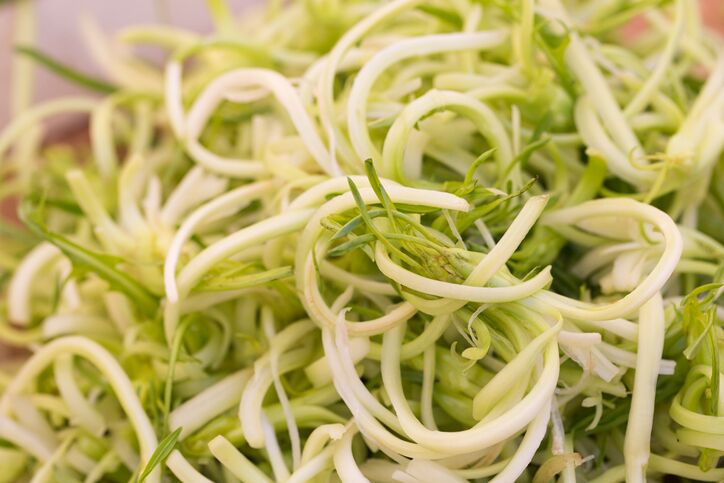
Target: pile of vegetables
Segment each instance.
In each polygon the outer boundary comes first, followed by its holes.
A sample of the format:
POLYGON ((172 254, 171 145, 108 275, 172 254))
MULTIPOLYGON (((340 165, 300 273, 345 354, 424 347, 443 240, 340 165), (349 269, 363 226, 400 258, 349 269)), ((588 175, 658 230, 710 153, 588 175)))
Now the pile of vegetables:
POLYGON ((72 69, 33 46, 33 3, 19 1, 13 121, 0 135, 0 195, 6 208, 17 204, 18 218, 6 217, 0 226, 0 340, 21 349, 17 358, 3 362, 0 378, 0 481, 365 482, 559 481, 628 482, 724 479, 724 387, 722 383, 724 238, 724 41, 702 25, 696 1, 522 0, 275 0, 237 17, 222 0, 207 1, 216 30, 207 36, 167 26, 133 26, 109 38, 88 18, 81 23, 91 52, 106 74, 102 80, 72 69), (33 72, 44 67, 88 89, 88 94, 33 104, 33 72), (88 117, 88 142, 45 142, 46 118, 80 112, 88 117))

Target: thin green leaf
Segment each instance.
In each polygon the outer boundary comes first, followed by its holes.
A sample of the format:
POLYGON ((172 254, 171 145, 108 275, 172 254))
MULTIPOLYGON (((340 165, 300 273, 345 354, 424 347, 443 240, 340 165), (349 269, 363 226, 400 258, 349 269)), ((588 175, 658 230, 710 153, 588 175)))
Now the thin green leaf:
POLYGON ((714 324, 717 316, 715 307, 710 307, 708 315, 711 322, 711 327, 709 331, 709 341, 711 345, 712 359, 711 369, 712 371, 712 376, 710 382, 711 401, 710 410, 712 415, 719 416, 719 402, 720 380, 719 373, 720 375, 719 343, 717 333, 718 324, 714 324))
POLYGON ((426 214, 433 213, 439 211, 438 208, 419 205, 414 205, 403 203, 397 203, 396 206, 399 211, 403 213, 418 214, 426 214))
POLYGON ((65 237, 48 229, 42 218, 42 211, 27 200, 20 205, 18 210, 19 218, 34 234, 56 246, 68 257, 73 264, 76 271, 91 271, 104 280, 113 288, 127 295, 145 315, 151 317, 156 313, 158 306, 158 299, 147 289, 136 280, 123 271, 116 267, 123 261, 110 255, 95 252, 87 249, 71 241, 65 237))
POLYGON ((567 68, 564 57, 570 38, 567 26, 560 22, 553 22, 541 16, 536 15, 536 34, 534 39, 537 45, 543 52, 547 58, 553 70, 561 82, 562 86, 565 90, 572 98, 576 98, 575 83, 572 74, 567 68), (551 27, 554 23, 564 30, 562 34, 557 32, 551 27))
POLYGON ((687 325, 691 325, 688 329, 690 335, 698 334, 682 353, 687 359, 692 360, 697 354, 702 343, 707 337, 712 328, 713 321, 708 317, 703 317, 693 304, 688 306, 685 312, 688 316, 687 325), (693 323, 692 317, 696 317, 697 321, 702 320, 703 323, 703 327, 692 327, 693 323), (703 318, 708 322, 703 322, 703 318))
POLYGON ((261 285, 285 278, 293 275, 293 270, 291 266, 283 266, 260 272, 240 275, 218 276, 202 281, 196 288, 197 291, 221 291, 234 290, 261 285))
POLYGON ((393 212, 395 207, 380 180, 371 159, 367 159, 365 162, 365 171, 371 186, 384 208, 388 215, 388 217, 393 228, 394 231, 396 228, 393 212))
POLYGON ((181 426, 174 431, 163 438, 149 460, 144 469, 139 476, 136 483, 142 483, 160 463, 165 460, 174 448, 181 433, 182 429, 181 426))
MULTIPOLYGON (((438 238, 434 237, 425 227, 407 214, 395 210, 391 213, 395 218, 405 223, 429 240, 436 242, 442 242, 438 238)), ((361 216, 358 215, 351 219, 343 226, 336 231, 332 237, 331 241, 337 240, 346 237, 354 230, 363 224, 363 220, 361 216)), ((386 211, 379 209, 368 210, 368 214, 370 218, 374 218, 387 215, 386 211)), ((322 223, 327 223, 324 219, 322 223)))
POLYGON ((67 213, 77 216, 81 216, 84 214, 78 203, 71 199, 51 198, 44 196, 36 195, 32 195, 27 198, 35 203, 41 203, 45 206, 56 208, 67 213))
POLYGON ((411 267, 421 268, 419 264, 409 256, 404 253, 391 243, 385 237, 374 224, 368 213, 367 208, 356 185, 351 178, 348 178, 348 183, 354 199, 360 213, 360 215, 368 228, 375 236, 381 242, 392 252, 411 267))
POLYGON ((373 242, 377 238, 372 234, 364 234, 356 237, 350 240, 340 244, 328 251, 327 256, 331 258, 337 258, 343 256, 356 249, 369 244, 373 242))
MULTIPOLYGON (((333 241, 349 236, 356 228, 360 227, 363 223, 362 217, 358 215, 354 217, 345 224, 334 233, 330 240, 333 241)), ((381 210, 371 210, 369 213, 369 217, 374 218, 380 216, 385 213, 381 210)), ((325 224, 324 226, 328 228, 332 226, 325 224)))
POLYGON ((455 194, 466 194, 469 192, 466 190, 474 184, 474 176, 479 166, 489 159, 495 152, 496 148, 491 148, 480 155, 470 166, 467 171, 464 179, 460 187, 457 189, 455 194))
POLYGON ((574 206, 595 197, 603 184, 607 173, 607 165, 604 159, 595 155, 588 158, 588 163, 578 183, 571 194, 566 200, 566 206, 574 206))
POLYGON ((552 121, 552 117, 548 111, 536 126, 528 144, 518 154, 506 167, 501 180, 505 180, 515 165, 519 164, 524 165, 535 151, 543 147, 550 141, 550 137, 544 136, 543 135, 550 127, 552 121))
MULTIPOLYGON (((527 182, 518 190, 505 196, 496 196, 493 200, 476 206, 468 212, 462 213, 458 213, 456 220, 456 225, 459 232, 462 233, 466 230, 478 219, 483 219, 488 224, 488 215, 491 215, 504 204, 509 201, 520 196, 531 188, 535 183, 537 179, 533 178, 527 182)), ((432 227, 443 232, 446 228, 447 220, 442 215, 432 223, 432 227)), ((514 212, 501 212, 503 222, 509 224, 509 220, 514 214, 514 212)))
POLYGON ((99 79, 94 78, 62 63, 37 49, 33 47, 20 45, 15 47, 15 52, 30 58, 57 75, 69 81, 94 91, 107 94, 117 91, 118 87, 99 79))

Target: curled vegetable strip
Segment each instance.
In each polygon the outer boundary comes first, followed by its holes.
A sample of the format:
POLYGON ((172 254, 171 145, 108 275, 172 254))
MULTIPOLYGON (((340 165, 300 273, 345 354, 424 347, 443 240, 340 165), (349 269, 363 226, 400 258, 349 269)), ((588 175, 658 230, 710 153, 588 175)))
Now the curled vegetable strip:
MULTIPOLYGON (((118 169, 119 163, 116 151, 116 141, 114 137, 114 115, 118 114, 119 107, 130 104, 146 96, 134 92, 116 92, 105 99, 92 111, 90 121, 91 145, 99 172, 106 178, 110 178, 118 169)), ((139 126, 147 128, 139 122, 139 126)), ((132 152, 138 153, 136 149, 132 152)))
POLYGON ((337 450, 335 446, 329 446, 318 454, 302 465, 292 473, 287 481, 289 483, 302 483, 310 480, 318 475, 327 471, 329 467, 334 455, 337 450))
POLYGON ((289 113, 291 119, 307 149, 322 170, 329 175, 337 175, 337 169, 332 166, 329 156, 294 88, 285 77, 271 70, 250 68, 236 70, 219 77, 209 84, 192 106, 186 119, 185 139, 187 148, 192 156, 210 170, 235 177, 257 177, 269 171, 260 161, 247 161, 226 159, 212 153, 202 146, 197 139, 209 117, 228 91, 258 85, 268 88, 289 113))
POLYGON ((668 40, 661 56, 658 61, 654 70, 641 89, 637 92, 635 97, 629 102, 624 111, 624 115, 630 118, 645 108, 659 85, 663 80, 665 74, 675 54, 683 33, 686 14, 687 0, 677 0, 675 4, 675 21, 668 40))
POLYGON ((643 171, 635 167, 630 161, 628 153, 620 149, 605 130, 601 119, 596 111, 592 99, 596 94, 581 96, 576 104, 575 111, 576 126, 587 145, 593 152, 602 156, 607 162, 607 166, 611 172, 622 178, 640 183, 648 183, 652 181, 654 173, 650 171, 643 171))
MULTIPOLYGON (((641 145, 630 126, 626 121, 623 113, 615 99, 611 90, 600 70, 593 61, 586 48, 580 36, 572 30, 570 34, 570 42, 566 49, 565 56, 566 64, 582 85, 584 91, 589 97, 598 115, 602 118, 607 120, 607 126, 618 149, 623 153, 632 153, 639 156, 643 151, 641 145)), ((559 0, 545 0, 541 3, 550 6, 550 14, 569 28, 573 27, 572 23, 559 0)), ((650 183, 653 179, 655 174, 645 171, 623 178, 635 184, 650 183)))
POLYGON ((423 293, 456 300, 480 303, 499 303, 516 301, 530 296, 544 288, 551 280, 550 267, 548 267, 530 279, 511 287, 477 287, 434 280, 416 274, 393 263, 386 253, 382 244, 378 242, 375 249, 376 261, 378 266, 383 274, 402 285, 423 293))
POLYGON ((182 63, 176 60, 169 62, 166 66, 164 76, 164 97, 166 110, 172 130, 176 137, 181 139, 185 138, 186 124, 185 115, 183 105, 182 78, 182 63))
POLYGON ((351 286, 363 291, 382 295, 393 296, 397 293, 389 283, 381 282, 374 280, 348 272, 325 260, 319 261, 319 270, 321 275, 325 277, 333 280, 345 286, 351 286))
POLYGON ((716 64, 707 81, 690 110, 688 115, 677 131, 669 140, 666 149, 666 153, 671 156, 694 162, 696 169, 700 172, 704 171, 713 165, 724 147, 724 141, 714 133, 721 131, 724 120, 721 113, 724 106, 724 94, 722 94, 724 85, 724 54, 720 53, 716 64))
POLYGON ((21 115, 15 118, 9 126, 0 133, 0 159, 4 158, 7 150, 32 126, 49 117, 65 113, 79 112, 83 113, 92 111, 96 106, 95 100, 83 97, 76 98, 64 98, 37 105, 32 108, 28 109, 21 115))
POLYGON ((359 159, 378 159, 379 155, 370 138, 367 126, 367 98, 377 78, 389 67, 410 57, 457 51, 486 49, 499 45, 505 38, 505 33, 501 31, 481 32, 434 35, 417 37, 397 42, 377 53, 370 61, 365 64, 356 77, 349 95, 348 103, 347 122, 350 139, 359 159))
MULTIPOLYGON (((399 162, 403 157, 405 146, 404 140, 408 138, 415 125, 425 116, 431 112, 442 108, 454 111, 469 118, 480 132, 496 150, 494 155, 498 165, 498 174, 502 176, 513 158, 513 153, 510 139, 500 120, 488 106, 468 95, 452 91, 431 90, 407 105, 397 118, 389 130, 385 139, 380 166, 380 170, 384 176, 394 179, 402 179, 402 171, 399 162)), ((517 173, 518 166, 513 166, 514 173, 517 173)))
POLYGON ((220 213, 224 213, 231 208, 238 210, 249 204, 253 200, 266 193, 275 186, 272 181, 263 181, 234 189, 200 207, 187 217, 177 231, 168 249, 164 264, 164 281, 167 299, 169 303, 176 303, 179 297, 175 274, 177 263, 184 245, 195 229, 210 218, 220 213))
POLYGON ((348 430, 339 442, 338 447, 334 453, 334 464, 338 474, 342 481, 353 483, 369 483, 369 481, 361 472, 354 459, 352 452, 352 441, 356 433, 355 431, 348 430))
MULTIPOLYGON (((225 258, 257 244, 300 229, 312 215, 312 210, 299 210, 275 216, 243 229, 221 240, 206 248, 194 258, 183 268, 178 277, 178 288, 179 298, 184 297, 190 292, 193 287, 212 266, 225 258)), ((165 306, 164 315, 164 330, 168 341, 172 340, 178 322, 179 312, 178 304, 170 303, 165 306)))
MULTIPOLYGON (((353 194, 348 192, 334 198, 321 206, 308 221, 299 241, 295 259, 295 275, 298 289, 304 294, 303 302, 313 321, 328 326, 334 326, 337 316, 326 304, 319 293, 311 251, 314 247, 314 243, 323 230, 321 220, 332 214, 345 211, 356 206, 353 194)), ((420 204, 439 208, 466 211, 469 207, 465 200, 447 193, 403 187, 398 185, 391 184, 384 186, 394 203, 420 204)), ((375 321, 370 321, 354 323, 348 322, 348 329, 352 335, 371 335, 381 333, 389 327, 405 320, 413 315, 415 311, 410 304, 402 303, 392 312, 375 321)), ((359 193, 364 203, 374 203, 379 202, 373 188, 360 188, 359 193)))
POLYGON ((253 375, 247 384, 241 397, 238 412, 245 438, 252 447, 261 448, 265 445, 264 433, 262 425, 262 403, 267 391, 273 385, 272 363, 271 358, 276 356, 279 360, 278 364, 280 373, 290 369, 292 351, 284 355, 284 353, 314 328, 314 324, 308 320, 303 320, 290 325, 274 336, 270 343, 274 353, 269 353, 258 360, 255 364, 253 375))
MULTIPOLYGON (((403 344, 400 349, 400 358, 402 361, 411 359, 423 353, 427 347, 431 346, 442 336, 444 331, 448 328, 450 321, 450 315, 446 313, 435 317, 432 320, 417 337, 403 344)), ((372 345, 369 357, 377 360, 381 360, 381 348, 377 345, 372 345)))
POLYGON ((208 173, 201 166, 196 166, 189 171, 169 195, 158 213, 158 218, 160 222, 170 227, 175 225, 185 214, 195 206, 204 202, 221 196, 227 188, 228 180, 208 173))
MULTIPOLYGON (((521 401, 496 419, 481 422, 467 430, 452 432, 429 430, 418 420, 412 412, 402 390, 399 368, 399 347, 404 326, 398 326, 385 333, 383 345, 382 372, 390 399, 403 428, 410 437, 426 447, 445 454, 462 454, 492 446, 512 436, 528 424, 540 412, 548 413, 545 404, 549 402, 555 388, 558 375, 558 349, 554 338, 546 347, 543 368, 538 382, 521 401)), ((539 336, 542 340, 551 339, 560 329, 560 323, 539 336)))
POLYGON ((319 115, 330 149, 330 156, 336 166, 336 154, 338 149, 345 160, 351 163, 354 159, 352 150, 348 142, 340 130, 335 120, 334 84, 337 71, 343 58, 354 45, 369 32, 385 21, 419 4, 423 0, 395 0, 374 11, 356 24, 339 39, 324 60, 316 91, 316 96, 319 107, 319 115))
POLYGON ((177 450, 173 450, 170 454, 166 461, 166 465, 177 478, 183 483, 212 483, 212 481, 204 476, 195 469, 193 465, 188 462, 183 456, 181 452, 177 450))
MULTIPOLYGON (((489 282, 513 254, 530 230, 542 212, 548 200, 548 196, 535 196, 528 200, 501 238, 474 268, 464 281, 464 285, 475 287, 481 287, 489 282)), ((546 267, 532 279, 518 284, 514 287, 500 288, 491 292, 492 288, 485 291, 489 294, 505 294, 515 300, 531 295, 550 281, 550 267, 546 267)), ((465 300, 445 300, 435 308, 435 313, 452 312, 464 306, 468 302, 465 300)), ((395 265, 389 264, 390 273, 398 273, 404 276, 408 274, 395 265)), ((383 253, 382 262, 385 266, 388 260, 383 253)), ((426 288, 419 291, 424 293, 433 294, 426 288)), ((419 281, 419 276, 413 275, 412 279, 419 281)), ((395 276, 387 275, 394 280, 395 276)))
POLYGON ((245 483, 271 483, 272 481, 261 470, 257 468, 224 437, 220 435, 210 441, 208 445, 211 452, 231 473, 245 483))
POLYGON ((388 432, 386 428, 376 419, 360 399, 357 393, 362 393, 366 391, 363 385, 356 375, 352 379, 348 362, 341 353, 337 346, 343 347, 345 343, 344 324, 338 324, 336 342, 331 328, 322 328, 322 338, 326 357, 328 357, 333 376, 333 381, 337 391, 354 417, 357 425, 363 435, 380 447, 386 450, 409 457, 415 457, 429 459, 438 459, 444 456, 438 453, 408 442, 388 432))
POLYGON ((174 409, 169 415, 169 427, 172 431, 182 427, 182 431, 179 436, 179 440, 183 439, 223 412, 235 406, 241 398, 243 390, 252 375, 250 369, 243 369, 232 374, 221 380, 212 386, 204 390, 174 409))
POLYGON ((56 382, 61 396, 65 401, 72 418, 76 419, 76 424, 83 428, 91 434, 101 437, 107 428, 107 424, 103 417, 84 396, 76 384, 73 373, 73 363, 72 356, 68 355, 61 355, 55 360, 54 369, 56 382))
POLYGON ((42 462, 49 460, 52 457, 54 448, 48 445, 48 443, 34 433, 8 417, 4 416, 0 416, 0 436, 7 441, 16 445, 37 459, 42 462))
POLYGON ((663 212, 649 205, 628 199, 609 199, 589 201, 575 207, 567 208, 547 214, 543 219, 543 223, 555 227, 575 224, 585 219, 600 217, 619 217, 624 213, 642 222, 650 223, 657 228, 663 237, 664 249, 658 262, 652 270, 636 288, 621 299, 610 304, 598 305, 582 302, 552 293, 539 293, 534 297, 556 308, 564 316, 582 320, 603 320, 624 317, 636 311, 660 290, 673 272, 680 258, 683 247, 682 236, 673 220, 663 212))
POLYGON ((465 281, 466 285, 484 285, 497 272, 502 268, 523 240, 541 214, 549 199, 547 195, 531 197, 526 203, 505 232, 495 245, 475 267, 465 281))
POLYGON ((504 469, 497 474, 490 482, 501 483, 511 481, 515 481, 522 473, 530 462, 534 455, 537 448, 540 444, 545 436, 546 430, 550 417, 550 413, 545 406, 538 412, 535 418, 530 424, 521 443, 515 453, 506 464, 504 469))
POLYGON ((296 231, 306 224, 313 214, 312 210, 300 210, 282 214, 266 219, 239 231, 211 245, 205 249, 189 262, 181 271, 178 277, 178 293, 186 295, 210 267, 221 260, 257 243, 296 231))
POLYGON ((459 477, 451 470, 446 467, 435 462, 416 459, 413 459, 406 465, 405 472, 409 475, 421 481, 429 480, 440 481, 444 481, 448 483, 463 483, 467 481, 459 477))
POLYGON ((41 243, 36 247, 25 257, 20 265, 15 271, 8 287, 8 316, 11 321, 18 325, 26 326, 30 323, 32 314, 31 309, 31 290, 34 280, 39 276, 39 272, 61 257, 61 251, 49 243, 41 243))
POLYGON ((183 483, 230 479, 246 482, 377 481, 409 483, 538 480, 561 474, 560 481, 659 481, 669 475, 700 481, 720 481, 719 458, 724 448, 724 383, 722 353, 721 187, 724 116, 724 59, 719 38, 702 28, 696 1, 646 2, 527 0, 504 2, 393 0, 272 0, 267 7, 235 18, 225 0, 208 4, 216 30, 210 37, 158 25, 128 29, 108 39, 95 27, 86 28, 94 52, 116 85, 93 79, 35 50, 27 2, 22 2, 18 52, 59 74, 109 93, 101 99, 70 98, 29 108, 33 77, 25 64, 16 74, 18 116, 0 136, 0 206, 24 196, 22 218, 34 233, 0 221, 0 338, 36 353, 16 374, 0 374, 0 438, 14 448, 0 448, 1 479, 40 481, 68 476, 93 481, 136 476, 139 467, 155 468, 149 480, 159 482, 161 464, 183 483), (90 112, 90 148, 39 139, 46 118, 66 112, 90 112), (629 37, 627 23, 640 16, 646 20, 646 35, 629 37), (137 54, 149 46, 166 56, 163 68, 137 54))
MULTIPOLYGON (((99 345, 87 338, 78 336, 70 336, 54 340, 44 346, 29 359, 25 363, 12 381, 7 387, 0 400, 0 415, 7 417, 11 411, 10 404, 11 398, 25 390, 40 373, 59 356, 66 354, 75 354, 89 360, 106 378, 126 413, 138 439, 141 453, 141 464, 146 465, 158 443, 155 432, 147 416, 136 395, 131 382, 114 357, 99 345)), ((152 483, 160 481, 160 472, 157 468, 152 471, 147 480, 152 483)))
POLYGON ((340 424, 329 424, 319 426, 312 431, 308 438, 303 450, 302 459, 302 463, 306 463, 319 454, 323 449, 325 444, 331 441, 338 441, 345 433, 347 429, 346 427, 340 424))

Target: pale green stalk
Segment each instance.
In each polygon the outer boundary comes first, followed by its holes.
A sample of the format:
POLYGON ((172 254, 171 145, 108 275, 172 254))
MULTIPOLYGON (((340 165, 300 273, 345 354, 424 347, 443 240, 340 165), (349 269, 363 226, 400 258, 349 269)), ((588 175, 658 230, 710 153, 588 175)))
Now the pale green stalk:
POLYGON ((650 442, 653 420, 656 389, 656 384, 664 341, 664 317, 661 296, 657 294, 641 307, 639 315, 639 329, 638 340, 642 342, 638 347, 635 375, 632 398, 624 448, 625 456, 626 480, 633 483, 646 481, 646 468, 650 452, 650 442))

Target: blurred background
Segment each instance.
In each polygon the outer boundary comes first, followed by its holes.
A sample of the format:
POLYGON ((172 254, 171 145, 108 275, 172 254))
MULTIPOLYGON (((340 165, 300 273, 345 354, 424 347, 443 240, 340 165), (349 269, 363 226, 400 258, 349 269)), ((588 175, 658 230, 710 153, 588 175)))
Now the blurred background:
MULTIPOLYGON (((125 26, 146 23, 159 23, 192 29, 199 32, 209 31, 212 25, 205 0, 30 0, 36 13, 36 32, 39 49, 66 64, 88 73, 99 73, 100 69, 92 61, 79 29, 80 18, 85 14, 95 18, 104 31, 111 33, 125 26)), ((21 0, 0 0, 0 129, 6 125, 10 116, 12 103, 10 97, 11 87, 14 30, 18 22, 17 7, 21 0)), ((43 68, 37 68, 34 100, 36 102, 81 91, 43 68)), ((720 30, 724 31, 724 0, 701 0, 702 14, 706 23, 720 30)), ((265 0, 226 0, 233 11, 238 13, 254 4, 261 4, 265 0)))
MULTIPOLYGON (((36 32, 39 49, 66 64, 88 73, 99 73, 101 69, 90 60, 90 55, 80 32, 79 23, 82 16, 87 14, 95 19, 105 32, 112 33, 125 26, 150 23, 171 25, 201 32, 211 31, 212 23, 205 0, 31 0, 36 14, 36 32)), ((15 28, 18 22, 17 7, 19 0, 0 0, 0 130, 8 123, 12 104, 9 100, 12 75, 11 66, 15 28)), ((35 102, 41 101, 67 94, 81 92, 81 90, 40 67, 36 72, 37 80, 35 102)), ((227 0, 233 12, 239 12, 250 5, 262 3, 263 0, 227 0)))

